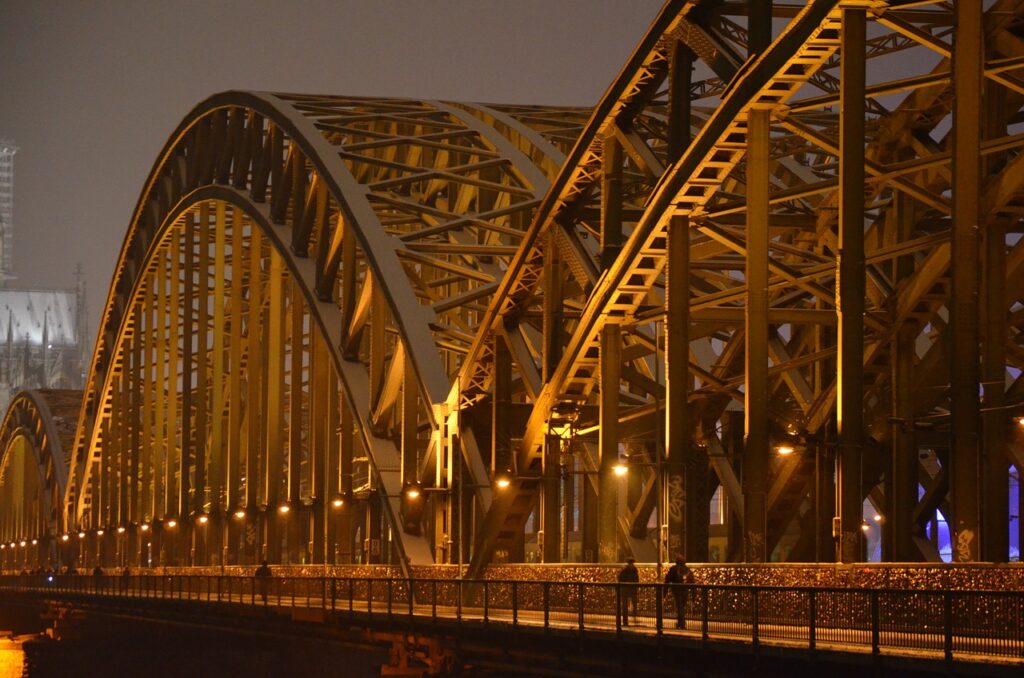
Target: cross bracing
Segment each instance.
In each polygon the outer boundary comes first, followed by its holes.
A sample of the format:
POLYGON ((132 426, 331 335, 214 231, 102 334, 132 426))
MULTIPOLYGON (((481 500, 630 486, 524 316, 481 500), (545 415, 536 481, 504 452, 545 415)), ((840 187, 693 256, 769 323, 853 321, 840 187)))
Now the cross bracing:
POLYGON ((168 140, 140 198, 114 275, 70 456, 59 530, 84 536, 81 554, 148 563, 373 562, 469 564, 472 574, 494 561, 663 560, 672 554, 746 561, 864 559, 866 535, 879 531, 883 559, 938 560, 937 520, 948 518, 956 560, 1007 560, 1012 540, 1009 479, 1024 459, 1021 311, 1024 270, 1021 222, 1022 13, 1020 3, 815 2, 805 4, 669 1, 594 110, 236 92, 215 95, 195 108, 168 140), (722 497, 723 514, 711 526, 711 496, 722 497), (866 504, 877 510, 879 525, 864 523, 866 504))

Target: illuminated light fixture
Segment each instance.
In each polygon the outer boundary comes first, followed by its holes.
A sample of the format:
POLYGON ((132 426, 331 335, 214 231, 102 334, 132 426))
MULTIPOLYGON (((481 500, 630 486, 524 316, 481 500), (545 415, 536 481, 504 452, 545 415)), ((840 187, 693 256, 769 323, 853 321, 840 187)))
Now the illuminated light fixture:
POLYGON ((862 531, 867 532, 870 530, 870 526, 866 521, 862 521, 861 527, 862 531))
POLYGON ((209 518, 207 514, 200 514, 197 518, 196 520, 198 524, 203 525, 207 524, 209 518))
POLYGON ((883 519, 881 515, 876 513, 873 517, 873 521, 877 523, 881 523, 883 519))
POLYGON ((241 520, 245 518, 246 516, 246 511, 243 509, 239 509, 235 511, 234 516, 236 519, 241 520))
POLYGON ((335 508, 340 508, 344 505, 345 501, 341 496, 336 496, 332 501, 332 506, 335 508))
POLYGON ((419 498, 420 494, 420 489, 415 485, 411 485, 405 489, 405 494, 408 499, 413 500, 419 498))
POLYGON ((96 533, 98 537, 99 536, 103 536, 105 533, 106 532, 102 529, 98 529, 96 533))
POLYGON ((775 448, 776 453, 781 456, 788 456, 794 454, 795 450, 792 446, 788 445, 780 445, 775 448))
POLYGON ((1016 418, 1016 422, 1018 426, 1024 427, 1024 416, 1021 416, 1016 418))
POLYGON ((38 539, 33 539, 31 543, 33 544, 31 545, 37 545, 38 543, 38 539))
POLYGON ((21 547, 25 547, 27 544, 26 540, 22 540, 18 543, 21 547))
POLYGON ((625 463, 619 462, 612 467, 613 473, 617 476, 622 477, 628 474, 628 467, 625 463))
POLYGON ((174 528, 178 525, 176 520, 172 518, 165 521, 165 526, 168 528, 174 528))
POLYGON ((495 484, 498 489, 506 489, 511 485, 512 479, 512 475, 511 470, 507 469, 505 471, 498 473, 495 477, 495 484))
POLYGON ((150 527, 148 523, 142 523, 140 526, 140 530, 144 532, 148 531, 150 527))
POLYGON ((0 550, 2 550, 6 549, 6 544, 0 544, 0 550))
POLYGON ((86 535, 87 534, 83 531, 82 531, 78 533, 78 538, 80 539, 84 539, 86 535))
POLYGON ((119 526, 117 529, 117 533, 119 534, 123 534, 126 530, 127 529, 123 526, 119 526))
POLYGON ((282 515, 287 515, 290 511, 290 507, 287 503, 283 503, 278 506, 278 513, 282 515))
POLYGON ((65 542, 69 541, 70 536, 66 533, 61 536, 61 540, 65 542))

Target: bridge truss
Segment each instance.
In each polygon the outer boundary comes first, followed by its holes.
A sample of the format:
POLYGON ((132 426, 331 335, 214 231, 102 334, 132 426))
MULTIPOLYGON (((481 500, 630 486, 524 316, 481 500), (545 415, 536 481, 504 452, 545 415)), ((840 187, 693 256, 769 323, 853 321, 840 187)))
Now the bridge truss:
MULTIPOLYGON (((404 566, 462 563, 476 576, 491 562, 665 560, 671 554, 747 562, 863 560, 866 529, 879 531, 886 560, 938 560, 938 519, 948 520, 954 560, 1007 560, 1010 546, 1010 478, 1024 463, 1024 246, 1022 242, 1024 2, 813 1, 801 4, 669 0, 594 110, 242 92, 219 94, 199 104, 172 134, 146 182, 115 270, 73 442, 33 462, 63 468, 55 519, 0 520, 0 542, 38 541, 19 562, 60 558, 113 565, 391 562, 404 566)), ((53 490, 6 490, 25 456, 13 405, 5 424, 0 512, 53 490)))

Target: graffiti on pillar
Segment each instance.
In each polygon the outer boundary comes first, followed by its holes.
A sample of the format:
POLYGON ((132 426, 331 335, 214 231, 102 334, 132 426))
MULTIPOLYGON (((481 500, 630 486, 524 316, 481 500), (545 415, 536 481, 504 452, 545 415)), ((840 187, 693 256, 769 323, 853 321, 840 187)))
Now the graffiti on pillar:
POLYGON ((755 531, 748 531, 746 534, 746 562, 764 562, 765 558, 765 543, 763 534, 755 531))
POLYGON ((973 548, 974 536, 973 530, 967 529, 961 529, 957 531, 955 551, 955 560, 958 562, 969 562, 974 560, 974 552, 973 548))
POLYGON ((859 548, 861 535, 856 531, 844 531, 842 535, 841 550, 844 562, 855 562, 860 560, 859 548))
POLYGON ((685 498, 685 492, 683 478, 681 475, 674 474, 669 477, 668 484, 668 510, 669 520, 675 522, 682 522, 683 518, 685 498))

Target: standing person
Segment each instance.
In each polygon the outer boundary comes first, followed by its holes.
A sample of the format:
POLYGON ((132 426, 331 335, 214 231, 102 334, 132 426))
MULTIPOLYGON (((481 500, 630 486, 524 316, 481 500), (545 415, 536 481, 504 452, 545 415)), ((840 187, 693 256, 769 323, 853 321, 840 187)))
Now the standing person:
POLYGON ((255 572, 256 583, 263 602, 266 605, 268 598, 269 581, 272 575, 271 569, 270 569, 266 560, 264 560, 259 568, 257 568, 255 572))
POLYGON ((631 557, 626 559, 626 564, 620 571, 617 578, 619 585, 619 606, 618 615, 622 626, 629 626, 629 608, 631 602, 634 620, 637 615, 637 586, 640 582, 638 569, 635 565, 635 559, 631 557))
POLYGON ((694 576, 682 555, 677 555, 674 566, 667 573, 664 582, 666 586, 665 598, 671 592, 674 598, 677 618, 676 628, 683 629, 687 628, 685 615, 688 589, 687 585, 694 583, 694 576))

